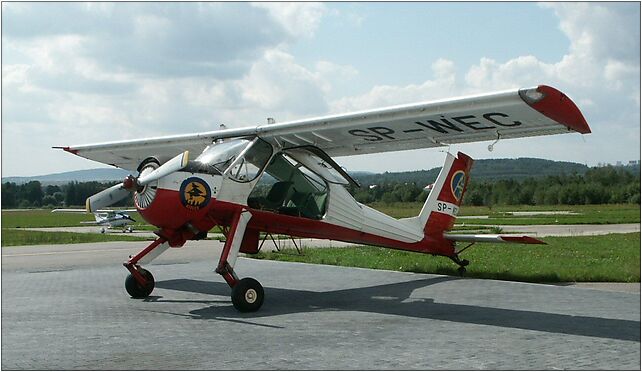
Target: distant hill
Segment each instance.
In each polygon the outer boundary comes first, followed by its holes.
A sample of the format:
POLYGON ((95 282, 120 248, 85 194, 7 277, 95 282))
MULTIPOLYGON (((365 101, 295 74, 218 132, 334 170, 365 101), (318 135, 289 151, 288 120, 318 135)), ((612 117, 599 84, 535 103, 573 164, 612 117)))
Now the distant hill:
MULTIPOLYGON (((555 161, 533 158, 520 158, 516 159, 481 159, 474 162, 471 177, 475 180, 490 180, 507 179, 509 178, 519 180, 530 177, 539 177, 552 175, 571 174, 578 174, 583 175, 590 168, 585 165, 571 162, 555 161)), ((400 172, 387 172, 380 174, 360 174, 356 173, 352 175, 360 184, 365 185, 379 184, 389 182, 414 182, 418 184, 429 184, 435 181, 442 167, 427 170, 400 172)))
MULTIPOLYGON (((590 168, 585 165, 571 162, 555 161, 533 158, 520 158, 516 159, 484 159, 476 160, 473 166, 472 174, 473 180, 494 180, 511 178, 517 180, 532 177, 567 174, 576 174, 583 175, 590 168)), ((11 182, 22 184, 34 180, 40 181, 44 185, 58 185, 65 184, 71 181, 85 182, 92 181, 98 181, 102 182, 120 180, 127 176, 130 172, 121 169, 113 168, 99 168, 28 177, 2 177, 2 183, 11 182)), ((428 170, 376 173, 360 171, 349 172, 361 185, 370 185, 391 182, 414 182, 418 184, 429 184, 435 181, 441 169, 440 167, 428 170)), ((620 167, 636 174, 640 174, 640 165, 629 165, 620 167)))
POLYGON ((18 177, 2 177, 2 183, 9 182, 13 182, 17 184, 23 184, 35 180, 39 181, 44 185, 56 185, 65 184, 72 181, 84 182, 93 181, 98 181, 102 182, 107 181, 121 180, 131 172, 115 168, 98 168, 96 169, 82 170, 36 176, 18 177))

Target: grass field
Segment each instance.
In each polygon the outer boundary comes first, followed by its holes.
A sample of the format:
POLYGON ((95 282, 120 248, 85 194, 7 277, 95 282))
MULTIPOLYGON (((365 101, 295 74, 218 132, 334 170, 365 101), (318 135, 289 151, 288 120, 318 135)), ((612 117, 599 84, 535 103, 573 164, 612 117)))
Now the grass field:
POLYGON ((87 243, 113 241, 143 241, 148 239, 138 237, 122 235, 93 233, 50 232, 46 232, 25 230, 21 230, 10 228, 2 228, 1 246, 41 245, 46 244, 64 244, 87 243))
MULTIPOLYGON (((38 209, 32 210, 8 211, 2 211, 2 228, 16 228, 39 227, 62 227, 77 226, 81 225, 81 221, 94 222, 95 220, 93 214, 75 213, 52 213, 51 210, 38 209)), ((138 222, 131 224, 136 228, 141 228, 145 225, 145 221, 140 216, 137 212, 127 213, 138 222)))
MULTIPOLYGON (((630 234, 613 234, 602 236, 574 237, 550 237, 542 239, 549 245, 479 244, 463 253, 462 257, 471 261, 465 276, 469 277, 534 282, 640 282, 640 232, 630 234)), ((293 251, 259 253, 253 258, 312 263, 412 272, 457 275, 457 266, 445 257, 433 257, 429 255, 372 247, 356 247, 352 248, 329 248, 307 249, 300 255, 293 251)))
MULTIPOLYGON (((7 211, 2 211, 2 221, 1 225, 3 229, 11 228, 48 227, 62 227, 93 226, 89 224, 82 224, 81 221, 94 222, 95 220, 93 214, 77 213, 51 213, 51 210, 37 209, 31 210, 7 211)), ((150 231, 157 230, 157 227, 147 224, 138 212, 131 212, 127 214, 137 221, 129 225, 135 230, 143 230, 150 231)), ((220 232, 220 228, 216 227, 211 232, 220 232)))
MULTIPOLYGON (((483 207, 463 206, 460 211, 460 216, 489 215, 489 219, 458 219, 457 224, 464 223, 468 225, 478 224, 483 225, 521 225, 544 224, 597 224, 640 223, 640 206, 635 204, 623 204, 621 205, 587 205, 569 206, 565 205, 545 206, 511 206, 483 207), (572 211, 580 215, 557 215, 524 217, 508 216, 505 213, 511 211, 572 211)), ((79 226, 81 221, 94 221, 93 215, 87 214, 65 213, 53 213, 49 210, 25 210, 23 211, 2 211, 2 228, 37 227, 56 227, 79 226)), ((414 202, 412 203, 394 203, 389 205, 382 203, 373 203, 372 207, 396 218, 410 217, 418 215, 423 203, 414 202)), ((135 230, 153 230, 157 228, 147 224, 138 213, 134 212, 129 215, 136 220, 132 225, 135 230)))
MULTIPOLYGON (((458 219, 456 223, 492 225, 533 225, 556 224, 605 224, 640 223, 640 205, 634 204, 606 204, 602 205, 563 205, 541 206, 496 206, 492 208, 486 207, 462 206, 458 215, 465 216, 488 215, 489 219, 458 219), (580 214, 576 215, 547 215, 522 217, 505 214, 513 211, 569 211, 580 214)), ((371 207, 397 218, 410 217, 418 215, 423 203, 414 202, 412 203, 395 203, 391 204, 377 203, 372 204, 371 207)))

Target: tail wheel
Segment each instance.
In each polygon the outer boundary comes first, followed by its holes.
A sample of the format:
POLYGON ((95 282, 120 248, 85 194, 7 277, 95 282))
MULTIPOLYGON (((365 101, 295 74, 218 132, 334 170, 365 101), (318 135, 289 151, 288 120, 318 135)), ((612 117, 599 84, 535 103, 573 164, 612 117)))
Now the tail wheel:
POLYGON ((138 271, 146 280, 145 285, 141 285, 132 274, 128 275, 125 281, 125 287, 129 295, 134 298, 144 298, 149 296, 152 292, 154 288, 155 284, 154 277, 150 272, 143 268, 139 268, 138 271))
POLYGON ((258 281, 252 278, 243 278, 233 287, 231 296, 234 307, 241 312, 255 312, 262 306, 264 299, 264 289, 258 281))

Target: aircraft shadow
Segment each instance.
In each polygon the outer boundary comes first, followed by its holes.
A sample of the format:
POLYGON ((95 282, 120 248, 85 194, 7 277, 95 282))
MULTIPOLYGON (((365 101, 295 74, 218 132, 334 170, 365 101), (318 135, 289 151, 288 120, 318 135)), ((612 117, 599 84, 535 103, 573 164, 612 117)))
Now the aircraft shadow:
MULTIPOLYGON (((635 321, 559 314, 534 311, 506 309, 470 305, 438 303, 432 299, 408 298, 415 289, 451 280, 459 280, 455 277, 439 277, 385 285, 321 292, 275 288, 265 288, 266 301, 260 311, 250 314, 238 313, 228 300, 229 306, 214 305, 189 312, 189 316, 196 319, 220 319, 225 316, 226 320, 239 319, 254 319, 268 316, 321 311, 356 311, 484 325, 584 336, 640 342, 640 321, 635 321)), ((174 290, 212 295, 230 296, 230 290, 226 283, 184 279, 178 279, 157 282, 155 287, 174 290)))

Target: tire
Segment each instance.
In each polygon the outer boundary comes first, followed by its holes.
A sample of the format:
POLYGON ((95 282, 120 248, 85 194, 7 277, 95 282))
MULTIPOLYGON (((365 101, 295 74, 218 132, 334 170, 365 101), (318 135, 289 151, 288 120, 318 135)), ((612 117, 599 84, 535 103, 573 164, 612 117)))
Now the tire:
POLYGON ((231 296, 234 307, 240 312, 254 312, 260 309, 264 300, 264 289, 258 281, 252 278, 243 278, 233 287, 231 296))
POLYGON ((152 292, 154 288, 155 284, 154 278, 150 272, 142 268, 137 269, 142 276, 147 280, 147 283, 142 287, 131 273, 127 277, 125 281, 125 288, 129 295, 133 298, 145 298, 149 296, 152 292))

